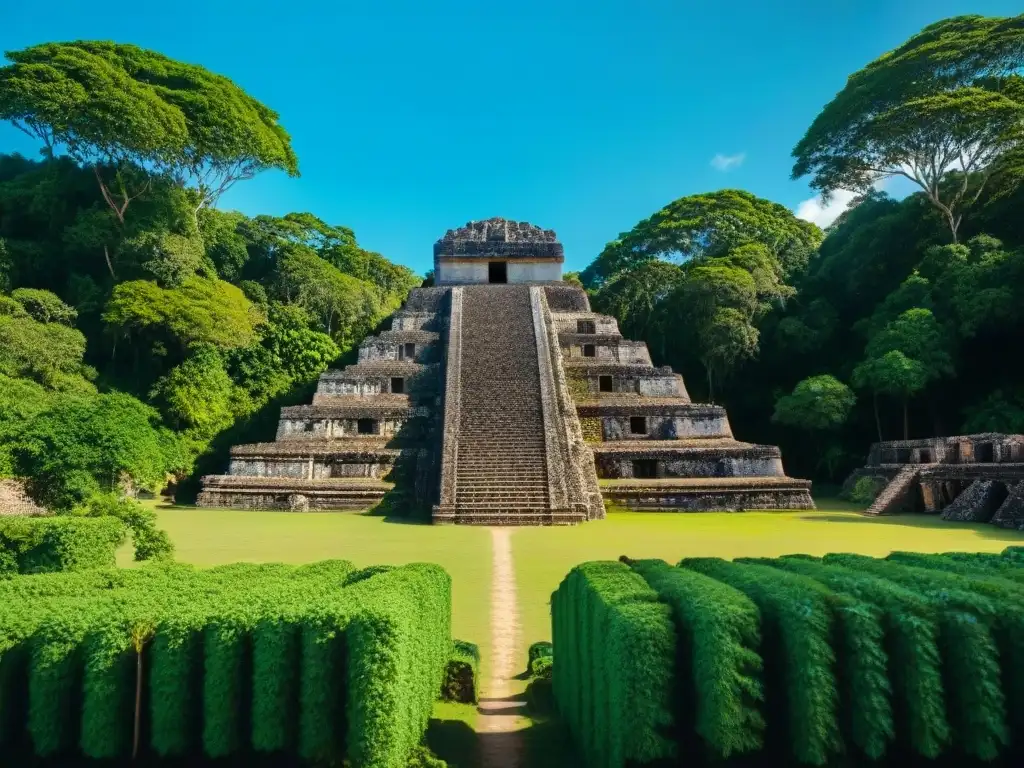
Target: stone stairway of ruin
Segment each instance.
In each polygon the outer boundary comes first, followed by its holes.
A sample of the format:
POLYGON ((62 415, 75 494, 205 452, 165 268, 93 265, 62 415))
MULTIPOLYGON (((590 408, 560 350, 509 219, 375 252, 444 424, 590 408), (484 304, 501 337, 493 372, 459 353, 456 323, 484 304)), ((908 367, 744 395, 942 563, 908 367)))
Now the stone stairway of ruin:
POLYGON ((540 380, 535 332, 528 286, 467 286, 464 290, 462 315, 461 406, 456 463, 455 507, 457 522, 504 524, 533 524, 549 521, 549 495, 540 380))
POLYGON ((921 465, 912 465, 901 468, 894 478, 884 487, 867 510, 865 514, 878 515, 898 511, 898 507, 902 505, 912 489, 920 471, 921 465))

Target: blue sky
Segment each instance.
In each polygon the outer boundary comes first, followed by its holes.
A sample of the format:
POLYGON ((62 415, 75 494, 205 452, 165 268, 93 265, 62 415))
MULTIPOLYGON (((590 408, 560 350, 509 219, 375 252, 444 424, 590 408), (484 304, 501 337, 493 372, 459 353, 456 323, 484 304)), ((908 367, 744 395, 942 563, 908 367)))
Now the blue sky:
MULTIPOLYGON (((957 14, 1010 15, 1020 11, 1019 0, 877 0, 692 2, 661 0, 395 2, 187 0, 106 5, 70 0, 52 0, 44 5, 7 0, 0 23, 0 49, 9 50, 52 40, 109 39, 148 47, 226 75, 279 113, 300 158, 301 179, 270 172, 235 187, 220 204, 249 214, 306 211, 354 229, 360 243, 422 273, 431 266, 431 244, 449 228, 497 214, 555 229, 566 247, 566 269, 581 269, 615 236, 679 196, 728 187, 739 187, 822 219, 805 181, 790 181, 790 151, 819 110, 842 86, 847 75, 933 21, 957 14)), ((37 152, 28 138, 6 125, 0 127, 0 151, 37 152)))

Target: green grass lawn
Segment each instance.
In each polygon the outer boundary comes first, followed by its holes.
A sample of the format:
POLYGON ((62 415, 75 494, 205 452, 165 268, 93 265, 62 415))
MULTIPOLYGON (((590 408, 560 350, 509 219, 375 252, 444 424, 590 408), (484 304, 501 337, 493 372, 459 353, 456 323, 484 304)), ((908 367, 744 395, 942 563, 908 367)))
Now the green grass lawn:
MULTIPOLYGON (((517 529, 512 534, 523 645, 549 637, 549 596, 572 566, 586 560, 655 557, 674 562, 685 556, 733 557, 847 551, 880 556, 895 550, 933 552, 954 550, 998 552, 1008 545, 1024 543, 1024 534, 988 526, 946 522, 934 516, 914 515, 869 518, 856 513, 857 506, 833 500, 819 500, 819 509, 811 512, 686 513, 613 513, 607 520, 571 527, 517 529)), ((479 644, 483 660, 488 658, 491 545, 489 530, 475 527, 402 524, 360 513, 325 513, 255 512, 158 506, 159 522, 175 542, 177 559, 202 566, 241 561, 266 562, 308 562, 328 558, 350 559, 358 565, 426 561, 441 564, 453 577, 454 635, 479 644)), ((126 549, 119 556, 124 564, 131 558, 126 549)))

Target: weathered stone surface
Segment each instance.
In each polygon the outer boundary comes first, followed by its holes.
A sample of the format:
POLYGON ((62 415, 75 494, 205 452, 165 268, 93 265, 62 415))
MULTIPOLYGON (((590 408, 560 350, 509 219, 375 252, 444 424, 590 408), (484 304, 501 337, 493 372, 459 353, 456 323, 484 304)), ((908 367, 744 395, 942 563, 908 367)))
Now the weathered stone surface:
POLYGON ((27 495, 21 482, 13 479, 0 479, 0 516, 39 516, 49 514, 46 510, 34 503, 27 495))
POLYGON ((405 497, 410 503, 426 507, 434 501, 436 482, 430 480, 437 446, 437 353, 440 319, 448 289, 415 289, 395 318, 399 326, 363 340, 357 364, 340 371, 330 370, 321 376, 313 404, 282 408, 276 442, 233 447, 228 475, 206 476, 198 502, 200 506, 290 509, 294 511, 325 509, 365 508, 379 501, 395 487, 383 478, 393 478, 406 484, 405 497))
POLYGON ((1006 490, 1004 485, 992 480, 976 480, 949 505, 942 513, 942 519, 969 522, 989 522, 993 516, 996 510, 1006 497, 1006 490))
POLYGON ((1013 530, 1024 530, 1024 481, 1016 483, 1009 487, 1007 496, 993 516, 991 522, 996 526, 1013 530))

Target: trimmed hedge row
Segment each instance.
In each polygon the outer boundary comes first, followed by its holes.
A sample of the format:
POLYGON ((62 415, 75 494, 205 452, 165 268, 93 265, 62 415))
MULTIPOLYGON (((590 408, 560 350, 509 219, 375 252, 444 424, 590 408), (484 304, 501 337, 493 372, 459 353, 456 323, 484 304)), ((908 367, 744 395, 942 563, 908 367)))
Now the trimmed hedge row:
POLYGON ((305 566, 235 564, 203 571, 179 564, 156 564, 134 569, 24 576, 0 582, 0 749, 46 757, 79 753, 90 758, 123 758, 138 752, 163 757, 229 757, 255 752, 284 754, 326 764, 346 759, 354 766, 403 767, 422 739, 452 645, 449 577, 438 565, 416 564, 385 570, 355 571, 347 561, 329 561, 305 566))
POLYGON ((709 558, 686 559, 674 567, 660 561, 587 562, 570 571, 552 598, 555 700, 589 766, 639 766, 667 759, 718 761, 746 755, 780 764, 826 765, 851 760, 938 758, 990 761, 1024 753, 1024 550, 1010 547, 1001 555, 895 553, 886 559, 841 554, 727 561, 709 558))
POLYGON ((127 529, 120 521, 112 518, 44 517, 0 517, 0 576, 108 567, 114 566, 116 549, 126 540, 127 529))

